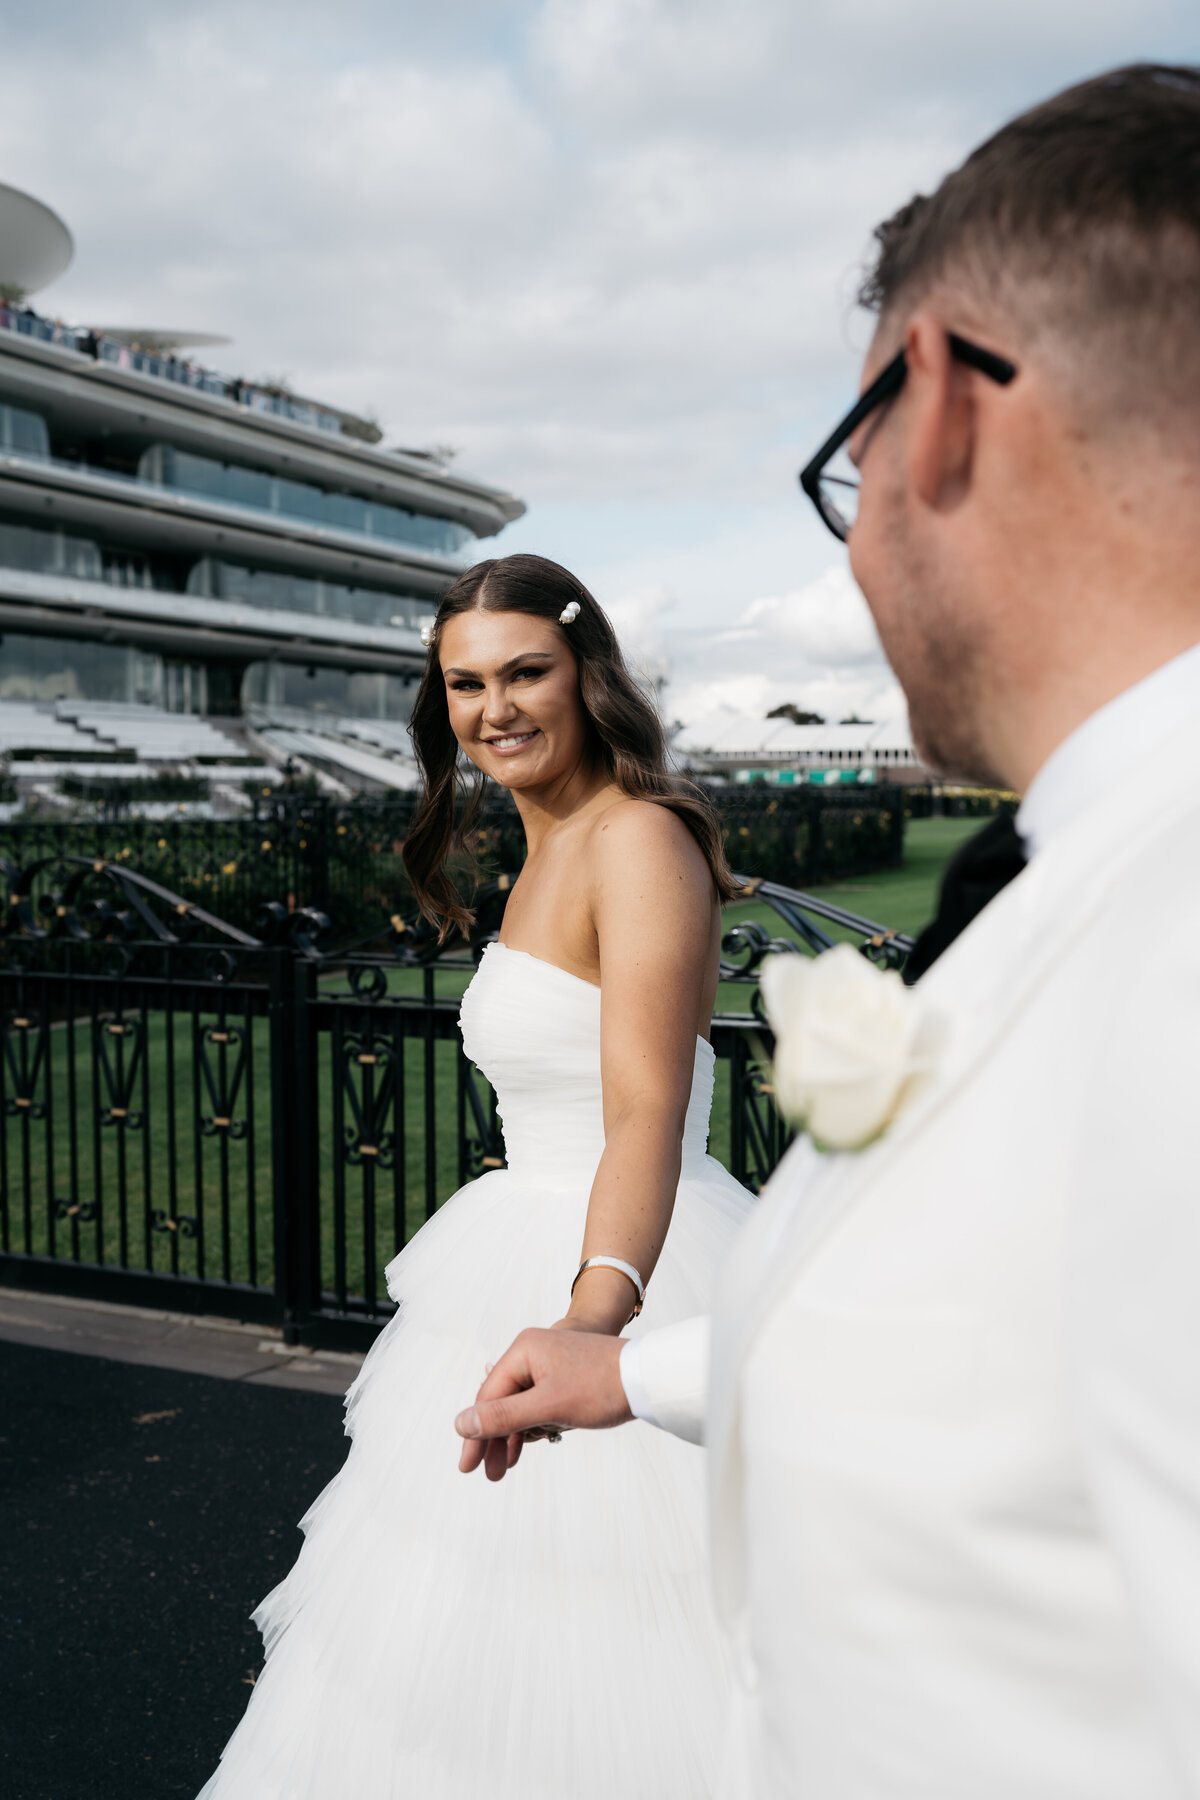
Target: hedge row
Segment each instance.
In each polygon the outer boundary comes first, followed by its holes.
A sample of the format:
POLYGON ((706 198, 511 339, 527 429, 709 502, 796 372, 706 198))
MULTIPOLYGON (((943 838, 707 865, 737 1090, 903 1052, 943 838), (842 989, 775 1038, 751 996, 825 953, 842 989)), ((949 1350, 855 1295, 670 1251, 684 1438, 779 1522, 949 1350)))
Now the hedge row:
POLYGON ((1014 813, 1019 803, 1018 796, 1008 790, 940 785, 907 787, 903 790, 905 811, 909 818, 925 819, 935 816, 986 819, 1002 813, 1014 813))
MULTIPOLYGON (((42 864, 33 891, 48 906, 67 857, 118 861, 245 930, 265 902, 280 901, 290 908, 314 907, 329 915, 336 943, 383 928, 395 912, 412 912, 411 891, 401 863, 401 849, 415 803, 412 795, 397 795, 338 804, 318 799, 261 801, 250 814, 230 819, 11 822, 0 826, 0 856, 14 872, 42 864)), ((861 791, 712 789, 732 866, 741 873, 800 887, 897 866, 903 857, 905 802, 900 788, 879 787, 861 791)), ((525 857, 524 839, 514 804, 499 792, 487 802, 473 846, 480 873, 516 872, 525 857)))

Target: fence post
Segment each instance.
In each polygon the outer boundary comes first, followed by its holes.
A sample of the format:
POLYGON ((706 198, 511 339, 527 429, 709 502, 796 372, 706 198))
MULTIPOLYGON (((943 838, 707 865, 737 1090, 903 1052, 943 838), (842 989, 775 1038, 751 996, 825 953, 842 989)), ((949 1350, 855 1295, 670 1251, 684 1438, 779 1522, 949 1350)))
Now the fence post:
POLYGON ((288 947, 270 951, 269 1029, 272 1135, 272 1172, 276 1292, 285 1343, 302 1343, 313 1306, 317 1275, 316 1249, 319 1200, 316 1065, 312 1050, 313 1020, 308 1002, 315 994, 315 972, 309 960, 288 947))

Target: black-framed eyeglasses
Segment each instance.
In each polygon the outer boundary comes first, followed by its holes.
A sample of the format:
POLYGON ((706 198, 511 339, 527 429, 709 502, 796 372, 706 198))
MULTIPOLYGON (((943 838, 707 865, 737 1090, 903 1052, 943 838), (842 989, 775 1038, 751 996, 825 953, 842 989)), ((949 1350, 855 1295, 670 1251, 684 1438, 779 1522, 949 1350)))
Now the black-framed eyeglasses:
MULTIPOLYGON (((859 482, 858 472, 846 450, 847 442, 874 410, 896 397, 907 376, 907 357, 902 349, 866 390, 799 475, 799 485, 814 504, 825 524, 842 542, 848 538, 857 514, 859 482)), ((953 358, 1005 386, 1017 375, 1017 367, 1008 360, 950 332, 947 337, 953 358)))

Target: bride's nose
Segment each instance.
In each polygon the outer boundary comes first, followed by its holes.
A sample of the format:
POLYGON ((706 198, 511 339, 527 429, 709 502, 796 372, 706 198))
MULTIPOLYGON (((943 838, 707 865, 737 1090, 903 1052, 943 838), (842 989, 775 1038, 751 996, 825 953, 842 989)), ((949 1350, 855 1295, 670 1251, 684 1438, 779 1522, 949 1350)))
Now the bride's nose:
POLYGON ((509 688, 502 683, 487 687, 485 694, 483 714, 484 723, 494 728, 501 727, 509 723, 517 716, 519 709, 514 703, 509 688))

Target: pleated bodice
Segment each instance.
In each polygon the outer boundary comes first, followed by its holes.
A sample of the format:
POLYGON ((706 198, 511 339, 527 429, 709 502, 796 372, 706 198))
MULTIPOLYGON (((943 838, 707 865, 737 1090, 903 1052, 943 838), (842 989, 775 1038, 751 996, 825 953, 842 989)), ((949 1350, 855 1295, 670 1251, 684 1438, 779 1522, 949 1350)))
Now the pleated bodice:
MULTIPOLYGON (((551 963, 496 942, 486 946, 478 971, 463 996, 460 1018, 465 1050, 496 1090, 509 1169, 529 1185, 590 1183, 605 1144, 601 1071, 601 988, 551 963)), ((710 1044, 698 1038, 682 1150, 682 1175, 704 1172, 716 1060, 710 1044)))

